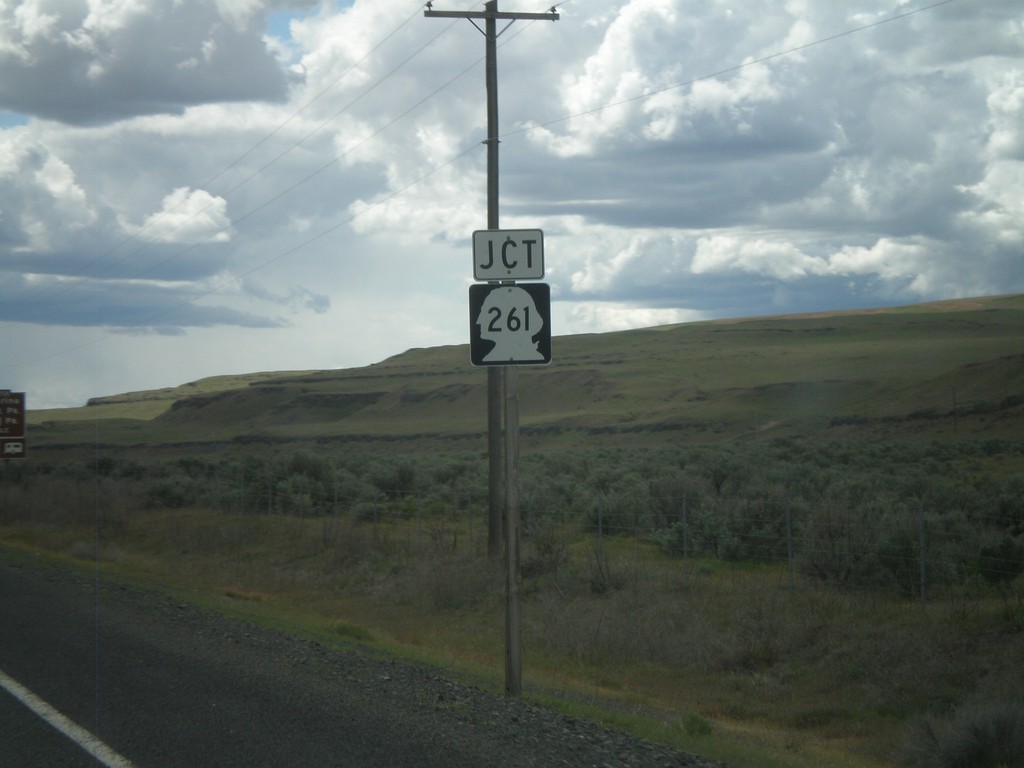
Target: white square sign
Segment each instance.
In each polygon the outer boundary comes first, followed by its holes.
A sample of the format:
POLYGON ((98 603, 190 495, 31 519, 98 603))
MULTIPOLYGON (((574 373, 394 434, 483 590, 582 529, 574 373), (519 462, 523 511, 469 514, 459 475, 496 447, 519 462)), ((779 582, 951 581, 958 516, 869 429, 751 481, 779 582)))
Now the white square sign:
POLYGON ((473 245, 474 279, 481 281, 538 280, 544 277, 543 232, 537 228, 528 230, 478 230, 473 233, 473 245))

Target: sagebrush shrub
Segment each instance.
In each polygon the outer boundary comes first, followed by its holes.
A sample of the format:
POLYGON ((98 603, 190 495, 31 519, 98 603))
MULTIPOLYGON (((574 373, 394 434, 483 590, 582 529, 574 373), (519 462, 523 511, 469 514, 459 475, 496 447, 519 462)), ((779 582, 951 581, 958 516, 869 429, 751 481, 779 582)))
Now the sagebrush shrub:
POLYGON ((920 768, 1024 768, 1024 702, 999 702, 965 707, 959 710, 951 722, 941 722, 929 717, 918 725, 917 731, 908 745, 908 762, 920 768))

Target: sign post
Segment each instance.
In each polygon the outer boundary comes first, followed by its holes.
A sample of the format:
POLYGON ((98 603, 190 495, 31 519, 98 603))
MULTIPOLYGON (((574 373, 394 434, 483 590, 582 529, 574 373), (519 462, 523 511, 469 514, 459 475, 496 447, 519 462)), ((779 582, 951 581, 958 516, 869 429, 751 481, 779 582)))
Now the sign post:
MULTIPOLYGON (((471 285, 469 290, 470 340, 471 362, 479 366, 492 366, 503 371, 504 466, 506 581, 506 637, 505 650, 506 694, 516 696, 521 694, 522 660, 520 607, 521 603, 521 566, 520 559, 521 525, 519 490, 519 440, 518 365, 548 364, 551 359, 550 287, 543 283, 518 283, 506 282, 471 285)), ((475 250, 474 265, 480 264, 475 250)))

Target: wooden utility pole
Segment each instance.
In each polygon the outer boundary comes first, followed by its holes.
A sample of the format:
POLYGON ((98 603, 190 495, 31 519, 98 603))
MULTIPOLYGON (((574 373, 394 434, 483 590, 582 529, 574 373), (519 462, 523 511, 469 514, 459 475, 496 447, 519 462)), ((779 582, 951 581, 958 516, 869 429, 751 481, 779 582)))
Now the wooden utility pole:
MULTIPOLYGON (((521 657, 520 592, 521 583, 519 547, 520 543, 518 417, 517 373, 515 367, 496 366, 488 369, 488 435, 489 481, 488 554, 495 558, 499 552, 503 517, 505 524, 506 594, 505 689, 507 695, 518 696, 521 692, 522 663, 521 657)), ((484 11, 433 11, 431 2, 426 3, 425 17, 468 19, 484 34, 486 49, 487 144, 487 229, 499 230, 499 152, 497 54, 497 39, 515 20, 559 20, 554 7, 546 13, 511 13, 498 11, 498 0, 490 0, 484 4, 484 11), (497 20, 506 20, 510 23, 499 32, 497 20), (476 19, 485 21, 481 30, 476 19)))
MULTIPOLYGON (((489 483, 488 554, 493 559, 499 555, 501 548, 501 532, 505 483, 504 476, 502 434, 505 418, 504 402, 507 377, 505 367, 493 367, 488 369, 488 437, 489 483)), ((485 72, 487 103, 487 229, 499 230, 499 166, 497 54, 496 49, 496 21, 492 16, 485 20, 486 55, 485 72)), ((485 10, 497 11, 497 0, 485 4, 485 10)))

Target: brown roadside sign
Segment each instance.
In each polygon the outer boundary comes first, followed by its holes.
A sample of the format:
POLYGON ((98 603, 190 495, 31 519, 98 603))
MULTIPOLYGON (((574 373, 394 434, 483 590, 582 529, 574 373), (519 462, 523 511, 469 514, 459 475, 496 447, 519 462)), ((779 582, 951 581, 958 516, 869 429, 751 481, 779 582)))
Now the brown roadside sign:
POLYGON ((8 390, 0 390, 0 438, 23 438, 25 434, 25 392, 12 392, 8 390))

